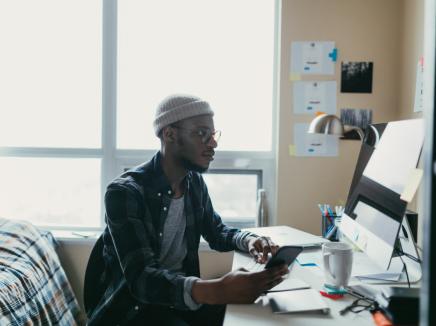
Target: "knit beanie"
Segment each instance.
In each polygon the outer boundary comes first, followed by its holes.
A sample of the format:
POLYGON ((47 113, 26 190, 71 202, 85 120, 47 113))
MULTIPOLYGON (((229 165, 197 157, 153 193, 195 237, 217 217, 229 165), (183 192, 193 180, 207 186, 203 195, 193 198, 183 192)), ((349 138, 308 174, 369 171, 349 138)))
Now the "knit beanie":
POLYGON ((188 95, 170 95, 160 102, 156 110, 155 119, 153 123, 155 133, 157 137, 162 128, 181 120, 201 115, 214 115, 214 113, 210 107, 209 103, 197 97, 188 95))

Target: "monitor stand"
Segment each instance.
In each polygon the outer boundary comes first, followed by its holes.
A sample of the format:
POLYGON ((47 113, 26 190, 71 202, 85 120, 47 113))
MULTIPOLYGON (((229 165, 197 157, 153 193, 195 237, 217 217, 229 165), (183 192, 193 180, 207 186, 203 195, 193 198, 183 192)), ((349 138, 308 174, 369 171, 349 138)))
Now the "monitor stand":
MULTIPOLYGON (((406 266, 410 284, 411 283, 415 283, 420 281, 422 277, 422 270, 420 262, 420 258, 410 226, 408 222, 407 218, 404 218, 400 230, 396 246, 406 255, 392 257, 392 262, 399 261, 406 266), (412 259, 416 257, 416 260, 412 259)), ((403 271, 400 281, 403 282, 407 282, 407 277, 405 271, 403 271)))
MULTIPOLYGON (((421 265, 417 262, 405 255, 400 257, 391 255, 390 259, 383 255, 388 261, 383 262, 384 268, 380 266, 380 257, 373 253, 378 246, 380 239, 367 229, 361 225, 355 222, 356 221, 345 214, 343 215, 340 227, 341 233, 354 245, 363 251, 367 255, 369 264, 365 270, 353 272, 354 276, 361 281, 367 283, 378 283, 382 284, 389 283, 408 283, 404 265, 406 266, 410 283, 416 283, 421 279, 422 275, 421 265), (361 239, 365 239, 364 243, 361 239)), ((411 256, 419 259, 419 255, 415 244, 411 230, 406 218, 403 218, 399 233, 396 241, 402 251, 411 256)), ((391 252, 394 253, 394 248, 392 247, 391 252)))

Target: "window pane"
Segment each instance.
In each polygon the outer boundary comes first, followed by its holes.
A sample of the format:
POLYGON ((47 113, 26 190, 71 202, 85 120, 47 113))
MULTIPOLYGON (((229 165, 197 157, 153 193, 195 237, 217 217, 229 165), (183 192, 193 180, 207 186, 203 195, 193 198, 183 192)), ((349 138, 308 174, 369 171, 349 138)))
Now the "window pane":
POLYGON ((1 42, 0 63, 0 146, 36 147, 100 147, 101 139, 101 45, 102 16, 101 0, 19 0, 15 1, 0 1, 0 38, 1 42))
POLYGON ((37 225, 76 226, 100 226, 100 169, 101 159, 39 158, 0 158, 0 210, 0 216, 12 219, 22 219, 27 220, 37 225))
POLYGON ((182 1, 166 0, 154 1, 132 0, 118 2, 118 120, 117 144, 119 148, 137 148, 147 149, 158 148, 158 142, 153 133, 152 122, 157 103, 167 95, 175 93, 185 93, 197 95, 209 101, 215 112, 215 126, 223 132, 219 149, 226 150, 255 150, 266 151, 271 150, 274 34, 274 0, 186 0, 182 1))
POLYGON ((256 215, 257 181, 257 175, 219 174, 208 173, 203 175, 203 176, 208 187, 209 192, 214 208, 223 219, 228 218, 245 220, 254 222, 256 215))

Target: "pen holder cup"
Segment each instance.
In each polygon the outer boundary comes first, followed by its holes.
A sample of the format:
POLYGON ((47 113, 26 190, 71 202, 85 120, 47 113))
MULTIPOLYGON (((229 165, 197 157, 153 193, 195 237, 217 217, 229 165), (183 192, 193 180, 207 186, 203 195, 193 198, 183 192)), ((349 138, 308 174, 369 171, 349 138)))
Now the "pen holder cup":
POLYGON ((321 227, 322 237, 327 238, 332 241, 339 241, 339 226, 341 219, 341 215, 329 215, 328 217, 323 215, 322 218, 322 223, 321 227))

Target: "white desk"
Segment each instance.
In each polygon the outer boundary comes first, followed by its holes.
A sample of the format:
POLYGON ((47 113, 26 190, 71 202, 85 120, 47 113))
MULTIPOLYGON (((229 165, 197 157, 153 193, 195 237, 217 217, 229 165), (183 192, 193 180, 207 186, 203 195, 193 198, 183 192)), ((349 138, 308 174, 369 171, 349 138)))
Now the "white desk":
MULTIPOLYGON (((301 325, 307 326, 312 325, 316 326, 329 325, 351 325, 355 326, 366 325, 374 325, 370 312, 362 312, 358 314, 349 312, 342 317, 338 312, 353 302, 355 298, 346 294, 343 299, 335 300, 327 298, 323 298, 328 304, 331 310, 330 315, 323 315, 314 313, 294 314, 273 314, 269 305, 265 300, 259 300, 254 304, 239 305, 233 304, 227 305, 226 313, 224 323, 225 326, 258 325, 292 325, 296 326, 301 325)), ((324 275, 322 270, 322 266, 302 267, 295 263, 291 266, 290 277, 301 279, 313 288, 317 290, 321 290, 324 282, 324 275)), ((305 234, 295 234, 300 231, 291 228, 283 227, 259 228, 250 230, 260 235, 268 235, 277 243, 282 246, 296 244, 292 237, 305 234)), ((235 252, 234 256, 232 270, 249 265, 252 258, 247 254, 235 252)), ((321 256, 321 249, 313 251, 321 256)), ((308 236, 307 243, 311 243, 308 236)))

